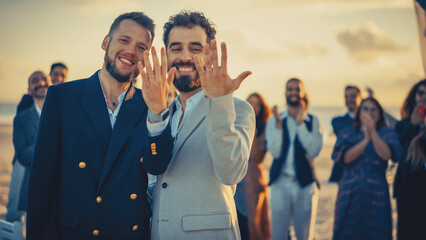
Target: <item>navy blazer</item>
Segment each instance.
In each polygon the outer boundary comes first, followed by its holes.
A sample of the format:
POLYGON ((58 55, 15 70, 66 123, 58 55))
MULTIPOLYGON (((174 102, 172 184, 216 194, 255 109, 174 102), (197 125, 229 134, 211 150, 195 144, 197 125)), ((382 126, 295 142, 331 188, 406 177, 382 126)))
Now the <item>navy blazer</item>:
MULTIPOLYGON (((347 113, 344 115, 333 118, 331 123, 333 128, 333 131, 336 136, 337 139, 345 127, 346 128, 351 127, 354 121, 351 116, 347 113)), ((329 180, 331 182, 339 182, 343 174, 344 168, 344 167, 342 162, 334 162, 333 166, 329 180)))
POLYGON ((15 151, 15 157, 25 168, 23 179, 21 184, 18 207, 18 210, 26 211, 27 209, 28 187, 31 163, 33 158, 34 151, 34 147, 39 121, 39 115, 37 111, 35 105, 23 111, 14 118, 13 125, 13 143, 15 151))
POLYGON ((110 122, 106 104, 97 72, 88 79, 79 80, 49 87, 40 121, 30 178, 28 208, 27 239, 62 239, 150 239, 149 221, 151 209, 146 196, 147 182, 147 172, 157 175, 165 171, 170 160, 173 143, 169 125, 159 137, 148 138, 146 125, 147 109, 140 90, 131 86, 123 102, 113 129, 110 122))

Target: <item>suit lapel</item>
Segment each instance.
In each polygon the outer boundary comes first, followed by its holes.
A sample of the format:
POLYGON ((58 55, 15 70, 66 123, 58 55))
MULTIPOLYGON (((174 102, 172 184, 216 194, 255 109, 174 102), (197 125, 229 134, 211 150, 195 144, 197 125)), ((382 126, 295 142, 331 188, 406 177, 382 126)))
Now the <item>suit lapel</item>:
POLYGON ((141 119, 146 107, 141 94, 134 94, 136 89, 131 85, 126 97, 121 106, 119 112, 112 134, 102 171, 99 185, 97 190, 99 191, 104 181, 122 148, 126 140, 136 125, 141 119))
POLYGON ((195 107, 192 112, 189 116, 186 116, 186 120, 183 124, 181 131, 177 134, 177 138, 175 141, 175 145, 173 151, 173 155, 172 160, 181 147, 186 140, 192 133, 205 117, 206 115, 204 106, 204 102, 202 99, 195 107))
POLYGON ((106 153, 112 132, 111 125, 107 108, 105 100, 101 87, 98 75, 98 71, 90 77, 87 81, 85 88, 81 93, 80 97, 82 102, 83 107, 90 120, 93 127, 103 148, 104 153, 106 153))

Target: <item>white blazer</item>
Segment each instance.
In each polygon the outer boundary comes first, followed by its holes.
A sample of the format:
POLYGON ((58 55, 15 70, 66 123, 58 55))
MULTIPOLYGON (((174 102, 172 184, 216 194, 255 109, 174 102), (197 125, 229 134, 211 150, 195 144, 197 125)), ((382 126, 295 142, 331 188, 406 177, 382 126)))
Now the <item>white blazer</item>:
MULTIPOLYGON (((246 174, 250 152, 255 130, 255 116, 252 107, 246 102, 229 95, 213 98, 205 98, 200 101, 185 121, 173 149, 174 154, 166 172, 158 177, 153 196, 153 210, 151 239, 156 240, 181 240, 220 239, 240 239, 240 235, 234 199, 236 184, 240 182, 246 174)), ((173 115, 173 107, 171 107, 171 115, 173 115)))

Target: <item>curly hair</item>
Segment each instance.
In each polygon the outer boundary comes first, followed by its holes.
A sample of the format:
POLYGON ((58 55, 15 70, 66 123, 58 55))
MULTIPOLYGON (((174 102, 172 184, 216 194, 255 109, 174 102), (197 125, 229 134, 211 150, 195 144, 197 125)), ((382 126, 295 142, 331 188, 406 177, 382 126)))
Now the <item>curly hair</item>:
POLYGON ((173 27, 180 26, 190 28, 194 26, 198 26, 202 27, 205 31, 207 36, 207 41, 208 43, 215 38, 216 31, 213 23, 206 18, 203 13, 199 12, 193 12, 184 10, 179 13, 170 17, 168 22, 166 22, 163 28, 164 33, 163 34, 163 41, 165 45, 166 49, 167 49, 169 42, 169 33, 173 27))
POLYGON ((423 79, 415 84, 411 89, 408 94, 405 100, 400 112, 402 120, 403 119, 408 117, 413 113, 415 106, 416 108, 416 102, 415 97, 416 93, 420 86, 426 86, 426 79, 423 79))
POLYGON ((256 118, 256 123, 257 135, 259 135, 264 132, 264 128, 268 119, 271 114, 271 110, 270 109, 263 98, 260 94, 255 92, 249 95, 246 100, 247 102, 250 98, 254 97, 258 99, 260 103, 260 110, 258 114, 255 118, 256 118))

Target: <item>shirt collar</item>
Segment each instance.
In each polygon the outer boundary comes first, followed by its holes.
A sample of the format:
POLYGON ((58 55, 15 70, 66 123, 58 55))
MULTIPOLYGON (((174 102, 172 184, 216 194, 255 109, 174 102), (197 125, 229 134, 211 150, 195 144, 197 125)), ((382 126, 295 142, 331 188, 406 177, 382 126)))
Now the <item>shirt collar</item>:
MULTIPOLYGON (((191 108, 198 104, 205 96, 205 94, 203 90, 201 90, 201 91, 195 94, 186 100, 186 106, 187 108, 191 108)), ((176 99, 176 107, 181 109, 182 107, 181 101, 181 97, 179 94, 176 99)))
POLYGON ((346 113, 353 119, 355 118, 355 113, 350 112, 346 113))

